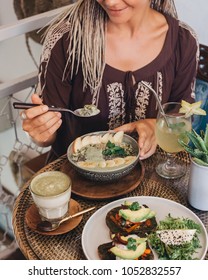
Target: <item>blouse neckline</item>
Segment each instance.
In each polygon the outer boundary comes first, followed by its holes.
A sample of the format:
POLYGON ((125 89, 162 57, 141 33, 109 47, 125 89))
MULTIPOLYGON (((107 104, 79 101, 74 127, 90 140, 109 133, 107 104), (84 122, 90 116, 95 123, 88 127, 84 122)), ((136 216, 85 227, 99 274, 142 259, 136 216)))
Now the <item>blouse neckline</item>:
POLYGON ((146 65, 134 71, 124 71, 116 68, 108 64, 104 65, 106 66, 106 70, 110 68, 110 71, 115 73, 124 75, 128 72, 132 72, 136 78, 137 77, 143 78, 154 74, 159 69, 163 67, 170 58, 172 54, 175 47, 175 45, 177 41, 177 37, 176 34, 174 39, 174 34, 178 33, 176 29, 179 25, 177 20, 168 15, 164 14, 165 17, 169 26, 163 46, 160 52, 155 59, 146 65), (174 33, 173 31, 174 28, 174 33))

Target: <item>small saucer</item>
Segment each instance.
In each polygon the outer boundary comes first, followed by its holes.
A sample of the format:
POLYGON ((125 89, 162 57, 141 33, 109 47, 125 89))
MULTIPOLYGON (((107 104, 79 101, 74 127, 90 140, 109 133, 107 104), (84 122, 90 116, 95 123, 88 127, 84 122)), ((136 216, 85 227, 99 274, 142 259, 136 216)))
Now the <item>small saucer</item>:
MULTIPOLYGON (((42 221, 41 220, 38 210, 35 204, 33 203, 28 209, 26 212, 25 219, 27 225, 31 230, 43 235, 58 235, 66 233, 78 226, 82 219, 83 215, 73 218, 61 224, 56 230, 49 232, 47 232, 41 231, 37 229, 37 224, 42 221)), ((70 201, 70 207, 69 211, 70 215, 74 214, 80 211, 81 211, 81 209, 80 204, 76 201, 72 199, 70 201)))

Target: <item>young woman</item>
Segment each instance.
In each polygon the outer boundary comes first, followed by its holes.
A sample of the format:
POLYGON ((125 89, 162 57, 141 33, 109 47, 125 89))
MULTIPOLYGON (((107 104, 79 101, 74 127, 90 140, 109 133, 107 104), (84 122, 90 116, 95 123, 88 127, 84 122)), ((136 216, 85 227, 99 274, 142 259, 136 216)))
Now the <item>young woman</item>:
POLYGON ((192 102, 198 55, 198 45, 195 34, 191 28, 178 20, 173 0, 80 0, 71 5, 49 28, 45 39, 41 58, 37 94, 32 95, 32 102, 41 105, 22 112, 23 117, 23 129, 28 132, 35 142, 42 146, 52 145, 49 161, 53 160, 66 152, 68 146, 75 138, 88 132, 106 130, 122 130, 129 133, 134 132, 138 133, 138 144, 140 148, 140 158, 144 159, 152 155, 156 147, 156 143, 154 130, 158 107, 154 96, 148 88, 140 82, 144 81, 156 91, 161 102, 186 100, 192 102), (68 113, 48 112, 48 105, 69 108, 73 110, 84 106, 86 104, 95 104, 100 110, 100 114, 90 118, 79 118, 68 113))

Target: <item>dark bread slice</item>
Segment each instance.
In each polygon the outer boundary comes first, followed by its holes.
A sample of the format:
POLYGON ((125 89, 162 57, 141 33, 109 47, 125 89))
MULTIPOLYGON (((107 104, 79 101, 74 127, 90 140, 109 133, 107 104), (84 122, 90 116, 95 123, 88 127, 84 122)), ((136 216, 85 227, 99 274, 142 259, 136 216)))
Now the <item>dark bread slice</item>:
MULTIPOLYGON (((108 250, 114 246, 114 243, 112 242, 107 242, 109 243, 105 243, 98 246, 98 254, 101 260, 116 260, 116 256, 111 252, 108 250)), ((154 259, 154 255, 147 242, 146 248, 151 250, 151 253, 149 254, 144 254, 137 259, 139 260, 152 260, 154 259)))
MULTIPOLYGON (((123 225, 115 222, 116 218, 116 216, 119 212, 120 209, 123 209, 123 206, 119 206, 112 209, 107 213, 106 218, 106 223, 112 234, 113 233, 120 233, 121 235, 136 234, 140 236, 140 237, 144 237, 148 234, 156 229, 157 225, 157 223, 155 217, 153 217, 143 222, 136 228, 133 231, 129 232, 128 233, 128 228, 125 224, 125 221, 122 217, 123 221, 123 225)), ((148 207, 147 205, 143 205, 144 207, 148 207)))

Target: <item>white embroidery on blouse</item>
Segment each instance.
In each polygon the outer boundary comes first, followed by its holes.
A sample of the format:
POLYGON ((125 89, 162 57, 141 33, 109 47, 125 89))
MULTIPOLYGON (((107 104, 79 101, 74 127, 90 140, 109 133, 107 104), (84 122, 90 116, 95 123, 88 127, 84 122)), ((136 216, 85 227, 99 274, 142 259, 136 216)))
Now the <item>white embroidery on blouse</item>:
POLYGON ((113 129, 125 123, 125 106, 124 95, 124 91, 122 87, 122 83, 115 82, 108 85, 107 86, 107 91, 109 99, 109 119, 108 126, 109 124, 109 129, 113 129))
MULTIPOLYGON (((146 113, 147 107, 149 103, 149 98, 150 94, 149 89, 139 82, 135 93, 136 103, 135 114, 135 118, 136 120, 143 119, 146 117, 146 113)), ((151 83, 147 82, 146 82, 150 87, 151 85, 151 83)))
MULTIPOLYGON (((109 101, 109 119, 108 126, 109 124, 109 129, 112 129, 121 125, 125 123, 125 115, 126 117, 125 109, 124 92, 123 88, 122 83, 115 82, 108 85, 107 86, 107 90, 109 101)), ((147 106, 148 108, 150 95, 152 94, 149 89, 139 82, 137 85, 137 88, 135 94, 136 105, 135 112, 135 120, 130 120, 133 121, 137 121, 137 120, 146 118, 147 106)), ((157 81, 158 83, 156 91, 161 102, 162 101, 163 81, 163 77, 161 72, 156 73, 158 77, 157 81)), ((152 86, 152 83, 148 82, 145 82, 150 86, 152 86)))
POLYGON ((64 34, 70 30, 70 26, 69 22, 65 21, 62 21, 57 27, 56 25, 51 27, 48 32, 45 40, 43 44, 43 48, 40 60, 40 65, 40 69, 38 77, 38 85, 36 91, 37 93, 42 94, 42 92, 45 86, 47 69, 48 65, 51 55, 52 50, 56 44, 58 40, 62 38, 64 34), (41 84, 41 76, 43 75, 44 84, 41 84), (45 65, 45 67, 44 68, 41 64, 44 63, 45 65))

